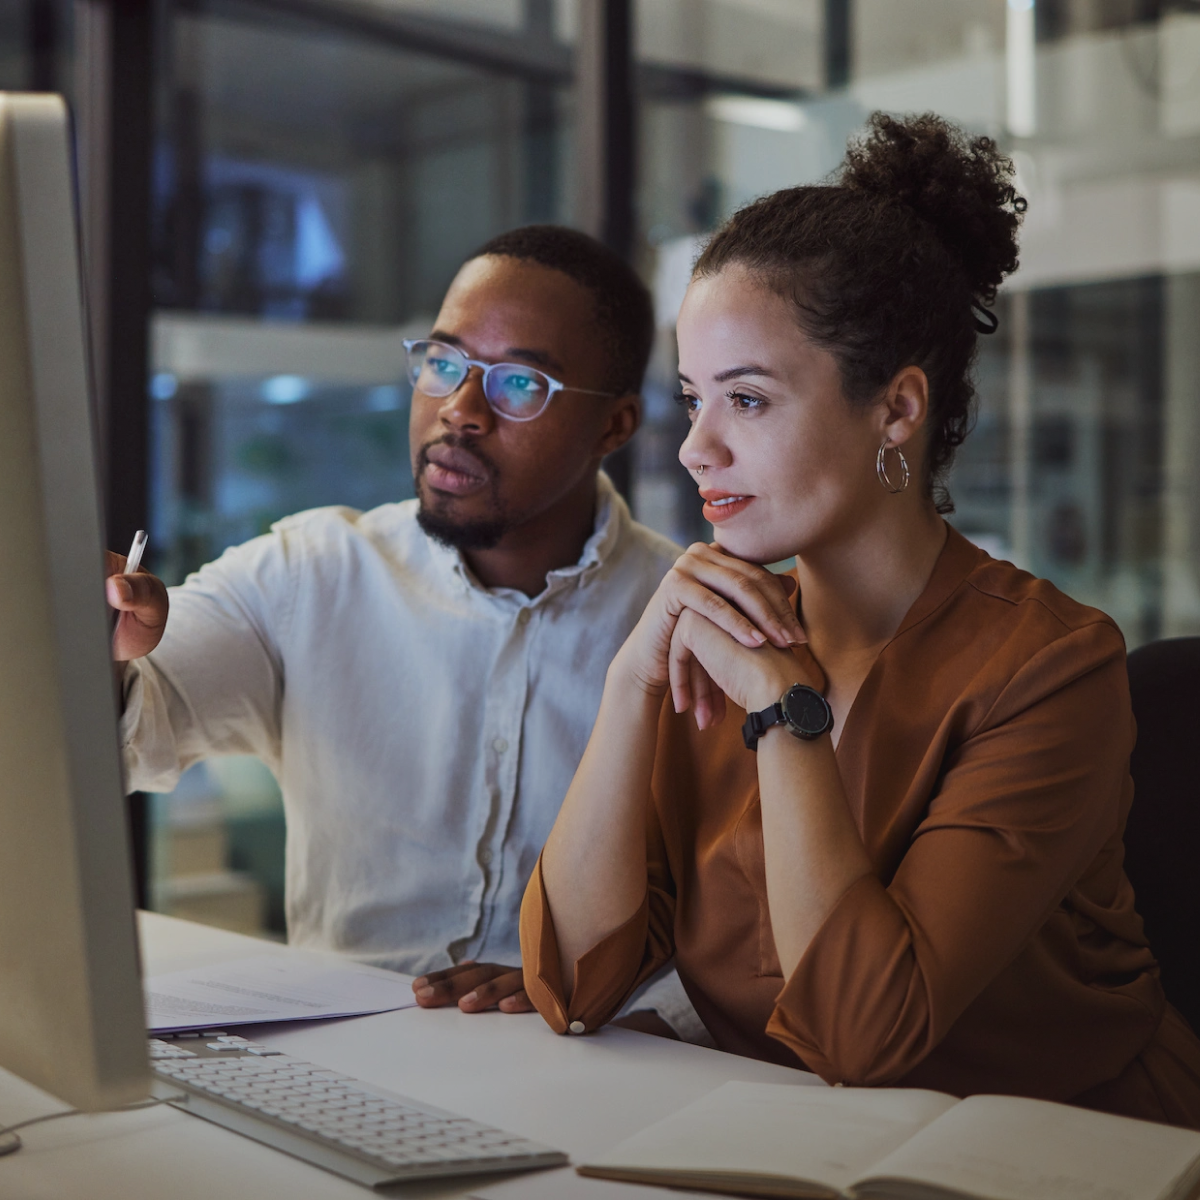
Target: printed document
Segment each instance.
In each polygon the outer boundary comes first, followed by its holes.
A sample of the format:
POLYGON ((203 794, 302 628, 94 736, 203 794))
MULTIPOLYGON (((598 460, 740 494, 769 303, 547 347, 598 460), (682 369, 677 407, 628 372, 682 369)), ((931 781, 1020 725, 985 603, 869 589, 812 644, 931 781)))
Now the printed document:
POLYGON ((147 978, 144 984, 147 1026, 150 1034, 190 1031, 237 1025, 319 1019, 377 1013, 416 1006, 412 990, 413 977, 349 961, 341 965, 309 961, 291 955, 267 954, 147 978))

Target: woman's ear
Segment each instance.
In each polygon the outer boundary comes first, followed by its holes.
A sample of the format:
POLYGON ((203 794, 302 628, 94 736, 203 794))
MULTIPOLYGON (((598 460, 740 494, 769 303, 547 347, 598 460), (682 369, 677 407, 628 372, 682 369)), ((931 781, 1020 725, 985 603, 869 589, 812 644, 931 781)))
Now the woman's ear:
POLYGON ((922 369, 916 366, 907 366, 899 371, 890 384, 882 402, 882 433, 896 446, 905 445, 924 425, 928 416, 929 400, 929 387, 927 377, 922 369))

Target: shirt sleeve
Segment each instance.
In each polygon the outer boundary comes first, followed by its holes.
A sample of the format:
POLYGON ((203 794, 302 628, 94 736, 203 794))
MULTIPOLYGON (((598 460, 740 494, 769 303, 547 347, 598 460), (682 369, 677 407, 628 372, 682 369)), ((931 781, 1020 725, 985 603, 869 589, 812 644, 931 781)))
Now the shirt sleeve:
POLYGON ((941 784, 890 884, 871 874, 854 883, 829 915, 777 999, 767 1030, 828 1081, 874 1086, 896 1082, 916 1067, 940 1042, 970 1003, 1023 950, 1118 828, 1133 734, 1123 642, 1113 626, 1099 623, 1068 633, 1039 652, 1014 675, 977 728, 945 760, 941 784))
POLYGON ((654 804, 647 802, 647 890, 639 909, 623 924, 582 955, 575 963, 572 993, 569 1004, 564 999, 557 941, 539 859, 525 893, 520 918, 520 934, 527 996, 554 1030, 563 1034, 577 1021, 589 1032, 612 1020, 632 994, 673 957, 674 890, 654 804))
POLYGON ((121 736, 128 790, 168 791, 174 788, 183 770, 202 758, 231 754, 254 754, 274 769, 278 768, 283 671, 278 635, 293 598, 285 534, 275 532, 233 548, 170 591, 170 608, 165 636, 152 654, 128 664, 124 673, 121 736))
POLYGON ((620 1010, 616 1020, 637 1012, 651 1011, 667 1024, 682 1041, 715 1049, 715 1042, 693 1005, 676 970, 672 967, 665 967, 640 986, 620 1010))

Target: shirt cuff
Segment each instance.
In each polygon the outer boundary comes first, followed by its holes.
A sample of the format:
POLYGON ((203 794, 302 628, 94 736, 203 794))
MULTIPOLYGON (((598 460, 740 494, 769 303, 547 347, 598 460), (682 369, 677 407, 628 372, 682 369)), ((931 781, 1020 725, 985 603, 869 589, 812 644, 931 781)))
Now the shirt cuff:
POLYGON ((575 962, 574 983, 569 1004, 564 1000, 557 941, 543 879, 540 858, 526 891, 521 912, 521 942, 527 995, 556 1033, 592 1031, 613 1018, 630 994, 667 960, 650 954, 647 942, 649 903, 648 894, 628 920, 586 952, 575 962))
POLYGON ((119 736, 120 744, 123 749, 130 746, 141 718, 144 702, 144 680, 141 672, 131 661, 124 663, 120 681, 121 711, 119 722, 119 736))

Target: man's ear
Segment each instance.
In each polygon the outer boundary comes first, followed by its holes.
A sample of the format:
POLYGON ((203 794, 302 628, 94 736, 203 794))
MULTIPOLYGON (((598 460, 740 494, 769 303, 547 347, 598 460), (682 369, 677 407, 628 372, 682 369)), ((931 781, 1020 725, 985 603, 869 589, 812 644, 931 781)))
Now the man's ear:
POLYGON ((617 398, 613 403, 595 452, 601 457, 611 454, 629 441, 640 426, 642 417, 642 403, 640 395, 632 392, 617 398))

